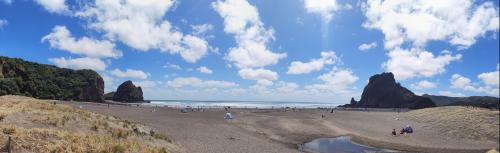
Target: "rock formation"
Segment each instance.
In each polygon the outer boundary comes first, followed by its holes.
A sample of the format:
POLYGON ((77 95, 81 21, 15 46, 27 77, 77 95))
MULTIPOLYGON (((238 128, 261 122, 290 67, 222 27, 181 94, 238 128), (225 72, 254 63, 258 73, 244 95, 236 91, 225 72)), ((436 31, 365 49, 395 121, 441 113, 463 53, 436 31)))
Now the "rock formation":
POLYGON ((114 93, 113 97, 113 101, 126 102, 142 102, 144 101, 143 97, 143 93, 141 87, 137 87, 131 82, 133 81, 128 80, 121 84, 117 89, 116 93, 114 93))
POLYGON ((10 94, 15 95, 21 95, 44 99, 74 100, 79 101, 104 102, 103 91, 104 93, 104 82, 99 74, 92 70, 74 70, 63 68, 59 68, 54 66, 25 61, 21 59, 4 57, 0 56, 0 95, 6 95, 10 94))
POLYGON ((369 82, 365 87, 362 94, 361 98, 359 102, 354 101, 354 99, 351 100, 351 104, 354 104, 353 108, 354 107, 380 108, 418 108, 433 107, 436 105, 428 98, 418 96, 409 90, 403 87, 395 81, 393 73, 382 73, 370 77, 369 82))

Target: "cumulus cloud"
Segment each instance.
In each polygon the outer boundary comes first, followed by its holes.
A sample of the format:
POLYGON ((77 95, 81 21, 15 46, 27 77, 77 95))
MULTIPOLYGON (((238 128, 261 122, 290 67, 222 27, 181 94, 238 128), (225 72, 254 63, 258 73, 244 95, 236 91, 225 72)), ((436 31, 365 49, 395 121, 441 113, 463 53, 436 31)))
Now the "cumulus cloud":
POLYGON ((102 71, 105 70, 106 66, 106 64, 101 60, 97 58, 90 58, 86 57, 82 58, 76 58, 72 59, 72 58, 67 59, 63 57, 59 58, 50 58, 49 61, 59 67, 65 68, 78 69, 90 69, 98 71, 102 71))
POLYGON ((199 67, 198 66, 197 71, 199 71, 200 73, 211 74, 214 72, 212 70, 207 67, 203 66, 199 67))
POLYGON ((69 11, 68 7, 65 3, 65 0, 36 0, 34 1, 43 7, 48 11, 52 13, 65 13, 69 11))
POLYGON ((239 70, 238 74, 244 79, 253 80, 257 81, 258 84, 263 85, 272 85, 272 81, 276 80, 278 79, 278 75, 276 72, 269 70, 260 68, 258 69, 243 69, 239 70))
POLYGON ((259 17, 259 14, 256 7, 253 6, 245 0, 227 0, 223 1, 219 0, 212 3, 212 6, 217 13, 224 19, 224 30, 226 33, 233 34, 238 46, 230 48, 226 57, 227 61, 233 62, 235 66, 241 69, 244 68, 255 68, 275 64, 281 59, 286 57, 286 53, 277 53, 273 52, 267 47, 267 43, 274 38, 274 30, 265 28, 259 17))
POLYGON ((314 84, 305 86, 306 90, 313 93, 323 92, 338 93, 346 93, 350 92, 348 89, 351 85, 355 83, 359 78, 350 70, 346 69, 333 69, 333 70, 318 77, 319 81, 320 80, 324 82, 320 84, 314 84))
POLYGON ((142 79, 146 79, 148 78, 148 74, 140 70, 128 69, 127 69, 124 71, 123 71, 119 69, 115 69, 110 72, 110 73, 115 76, 117 77, 124 78, 133 78, 142 79))
POLYGON ((203 80, 196 77, 178 77, 168 82, 167 81, 167 85, 171 87, 178 88, 188 87, 207 88, 229 88, 236 87, 240 86, 237 83, 225 81, 215 80, 203 80))
POLYGON ((115 48, 115 44, 109 41, 105 40, 98 40, 86 37, 83 37, 79 39, 73 37, 68 29, 64 26, 54 26, 52 33, 45 36, 40 40, 43 42, 49 42, 50 46, 54 48, 62 50, 67 51, 74 54, 82 55, 93 58, 117 58, 122 56, 122 52, 116 49, 115 48))
POLYGON ((424 80, 417 82, 418 83, 411 84, 412 88, 419 89, 430 89, 435 88, 437 87, 437 83, 436 82, 426 81, 428 80, 424 80))
POLYGON ((373 43, 366 44, 364 43, 359 46, 358 47, 359 50, 362 51, 366 51, 374 48, 377 47, 377 43, 375 42, 371 42, 373 43))
MULTIPOLYGON (((304 7, 308 13, 312 13, 321 15, 323 21, 327 23, 331 21, 332 17, 335 12, 335 11, 339 10, 342 6, 339 5, 336 0, 304 0, 304 7)), ((351 5, 349 5, 345 7, 349 7, 351 5)))
POLYGON ((497 64, 497 68, 496 71, 490 72, 486 72, 482 73, 477 76, 484 84, 492 86, 499 86, 499 81, 500 75, 499 71, 499 67, 497 64))
POLYGON ((179 31, 168 22, 164 17, 166 13, 174 4, 174 0, 160 0, 138 1, 129 0, 121 1, 96 0, 94 3, 86 4, 83 9, 77 12, 76 16, 87 19, 88 23, 88 27, 103 32, 107 38, 114 40, 118 40, 131 47, 140 51, 147 51, 153 49, 158 49, 163 52, 167 52, 173 54, 180 54, 182 58, 188 62, 193 63, 205 56, 209 47, 205 39, 192 35, 186 35, 179 31))
POLYGON ((486 84, 482 86, 481 86, 476 83, 472 83, 472 81, 468 78, 459 74, 454 74, 450 80, 451 86, 451 88, 460 89, 465 91, 469 91, 481 93, 485 93, 490 95, 499 96, 499 92, 500 92, 498 85, 493 85, 486 84))
POLYGON ((448 0, 432 1, 410 0, 403 1, 401 0, 368 0, 364 5, 364 12, 367 19, 363 26, 370 29, 377 29, 382 31, 385 36, 384 46, 388 49, 392 49, 401 45, 406 42, 410 42, 417 47, 423 47, 427 42, 435 40, 442 40, 461 47, 468 47, 476 42, 476 38, 484 36, 487 31, 498 31, 499 27, 499 13, 493 2, 485 2, 476 5, 473 0, 448 0))
POLYGON ((436 75, 444 72, 447 65, 451 62, 456 60, 460 60, 462 56, 461 54, 453 55, 446 53, 441 54, 437 56, 430 52, 423 50, 414 48, 409 50, 401 49, 402 48, 397 48, 388 52, 389 60, 383 63, 383 67, 386 71, 393 72, 397 80, 404 80, 415 77, 428 77, 436 75))
POLYGON ((314 71, 318 71, 322 69, 325 65, 329 65, 333 64, 339 60, 339 59, 333 51, 329 51, 325 52, 321 52, 321 58, 317 59, 314 59, 309 62, 305 63, 298 61, 293 61, 289 67, 288 68, 287 74, 306 74, 314 71))

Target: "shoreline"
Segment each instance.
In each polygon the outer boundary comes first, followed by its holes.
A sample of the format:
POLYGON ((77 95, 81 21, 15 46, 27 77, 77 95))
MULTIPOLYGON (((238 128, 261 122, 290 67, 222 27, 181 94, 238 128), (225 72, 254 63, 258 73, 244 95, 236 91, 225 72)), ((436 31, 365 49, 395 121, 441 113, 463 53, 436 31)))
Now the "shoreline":
MULTIPOLYGON (((380 132, 371 135, 366 133, 366 129, 360 128, 351 128, 348 126, 353 126, 357 127, 355 122, 349 122, 349 115, 356 115, 355 119, 359 118, 360 114, 376 115, 374 119, 389 124, 396 122, 385 119, 387 117, 397 112, 337 110, 332 115, 328 111, 312 108, 304 109, 296 111, 282 111, 282 109, 272 109, 232 108, 231 111, 236 115, 236 120, 228 122, 222 119, 223 112, 225 112, 223 108, 206 108, 202 111, 196 111, 185 113, 180 113, 179 108, 147 106, 142 105, 138 106, 114 105, 108 110, 106 103, 61 102, 76 107, 80 105, 85 109, 99 113, 109 114, 128 120, 132 120, 161 129, 168 135, 174 133, 187 133, 192 132, 197 134, 187 136, 182 134, 174 134, 173 139, 180 141, 181 146, 189 146, 194 143, 203 143, 209 150, 221 152, 220 148, 210 146, 210 145, 223 146, 227 143, 231 144, 236 144, 241 147, 231 147, 227 150, 246 152, 240 145, 245 146, 246 143, 252 143, 256 140, 270 143, 268 145, 259 143, 254 144, 257 148, 260 145, 267 147, 262 147, 263 152, 283 152, 280 149, 288 148, 286 152, 299 152, 298 145, 312 140, 318 138, 331 138, 341 136, 350 136, 354 142, 370 146, 391 149, 401 151, 416 152, 485 152, 493 148, 498 149, 498 142, 495 147, 486 147, 496 145, 489 144, 471 148, 475 144, 482 144, 482 141, 463 141, 464 145, 456 145, 463 142, 456 139, 450 142, 443 140, 435 140, 441 137, 433 136, 434 132, 418 127, 426 136, 411 135, 410 138, 398 137, 387 137, 379 134, 380 132), (210 139, 203 140, 204 137, 220 137, 220 135, 229 135, 223 130, 219 131, 219 127, 229 131, 233 131, 237 136, 226 136, 229 141, 223 140, 225 142, 214 142, 210 139), (443 146, 444 147, 436 147, 431 143, 426 143, 427 139, 443 146), (321 113, 328 115, 326 120, 318 119, 321 113), (185 126, 180 128, 175 126, 168 126, 171 124, 181 124, 185 126), (246 141, 248 138, 253 140, 242 144, 237 141, 246 141), (273 151, 268 146, 278 148, 273 151), (400 139, 404 143, 395 143, 400 139), (344 127, 343 122, 347 122, 344 127), (386 137, 390 141, 385 141, 386 137), (293 130, 294 127, 299 130, 293 130), (209 132, 213 130, 213 134, 209 132), (164 120, 165 122, 158 123, 164 120), (305 124, 299 122, 306 122, 305 124), (280 126, 273 126, 277 124, 280 126)), ((185 152, 199 152, 199 150, 188 150, 185 152)), ((453 139, 455 138, 444 137, 447 139, 453 139)), ((412 122, 412 126, 418 124, 412 122)))

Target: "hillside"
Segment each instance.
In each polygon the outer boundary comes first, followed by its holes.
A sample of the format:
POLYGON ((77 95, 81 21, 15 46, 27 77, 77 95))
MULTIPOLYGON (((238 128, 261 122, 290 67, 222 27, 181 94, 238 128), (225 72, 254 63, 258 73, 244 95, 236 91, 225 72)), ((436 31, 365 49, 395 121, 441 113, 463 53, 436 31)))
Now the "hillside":
POLYGON ((473 106, 487 108, 500 108, 499 103, 500 103, 500 99, 495 97, 485 96, 481 96, 461 97, 456 97, 440 96, 424 94, 423 97, 425 97, 429 98, 439 106, 473 106))
POLYGON ((4 57, 0 56, 0 95, 20 95, 44 99, 74 100, 79 101, 103 102, 104 82, 100 75, 92 70, 75 70, 60 68, 54 66, 25 61, 21 59, 4 57))
POLYGON ((96 152, 105 153, 118 152, 157 153, 175 151, 177 147, 171 143, 171 140, 159 134, 152 129, 143 125, 134 123, 111 116, 97 114, 87 111, 76 109, 68 105, 60 104, 55 105, 48 101, 19 96, 0 96, 0 152, 5 145, 8 136, 11 136, 13 141, 12 146, 13 152, 73 152, 77 153, 96 152))

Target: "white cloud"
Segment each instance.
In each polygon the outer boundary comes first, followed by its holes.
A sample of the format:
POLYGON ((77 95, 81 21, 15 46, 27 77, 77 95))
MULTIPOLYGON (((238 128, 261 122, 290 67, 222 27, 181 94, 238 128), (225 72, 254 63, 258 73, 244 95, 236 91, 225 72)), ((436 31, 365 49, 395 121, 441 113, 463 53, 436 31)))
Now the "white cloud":
POLYGON ((142 88, 151 88, 155 87, 158 83, 154 81, 148 80, 145 80, 141 81, 134 81, 134 84, 141 87, 142 88))
POLYGON ((339 10, 341 7, 337 2, 336 0, 304 0, 304 6, 307 12, 309 13, 313 13, 321 15, 322 19, 327 23, 330 22, 335 11, 339 10))
POLYGON ((170 24, 164 17, 166 13, 174 4, 174 0, 159 0, 137 1, 130 0, 120 1, 97 0, 92 4, 88 4, 80 11, 75 15, 88 20, 90 28, 103 32, 107 38, 114 40, 118 40, 131 47, 140 51, 147 51, 153 49, 158 49, 163 52, 168 52, 172 54, 180 54, 182 58, 188 62, 193 63, 199 60, 207 54, 208 44, 203 38, 191 35, 185 35, 170 24))
POLYGON ((405 50, 400 48, 397 48, 388 52, 389 60, 383 63, 383 68, 387 71, 394 73, 396 80, 404 80, 415 77, 428 77, 436 75, 444 72, 446 67, 451 61, 460 60, 462 56, 461 54, 456 55, 446 54, 442 54, 435 56, 430 52, 414 48, 409 50, 405 50))
POLYGON ((498 85, 491 85, 487 84, 483 86, 480 86, 476 84, 472 83, 472 82, 470 79, 459 74, 454 74, 450 80, 451 86, 451 88, 460 89, 465 91, 469 91, 481 93, 485 93, 490 95, 499 96, 499 92, 500 92, 498 85))
POLYGON ((464 97, 467 96, 462 93, 457 92, 445 91, 439 91, 439 95, 447 96, 452 97, 464 97))
POLYGON ((69 30, 64 26, 54 26, 52 33, 45 36, 41 39, 42 43, 48 41, 51 47, 62 50, 69 51, 70 53, 87 56, 93 58, 105 58, 109 57, 113 58, 117 58, 122 56, 122 52, 115 49, 115 44, 109 41, 105 40, 96 40, 91 38, 85 37, 79 39, 73 38, 69 30))
POLYGON ((461 48, 468 47, 475 43, 477 37, 483 37, 487 31, 498 31, 499 27, 499 13, 493 2, 485 2, 481 4, 474 4, 474 0, 446 0, 432 1, 410 0, 388 0, 384 1, 378 0, 369 0, 364 5, 364 12, 367 19, 363 26, 370 29, 377 29, 382 31, 385 36, 385 48, 390 49, 396 48, 405 42, 409 42, 418 47, 424 47, 428 41, 437 40, 443 40, 448 42, 461 48))
POLYGON ((224 30, 226 33, 233 34, 236 40, 237 46, 229 49, 226 59, 231 62, 240 69, 245 68, 255 68, 275 64, 281 59, 286 57, 286 53, 275 53, 269 50, 267 44, 269 41, 274 39, 274 30, 265 28, 259 17, 259 14, 256 7, 253 6, 245 0, 229 0, 223 1, 219 0, 212 3, 212 6, 224 20, 224 30))
POLYGON ((300 87, 297 83, 289 82, 280 81, 278 84, 278 87, 275 89, 279 92, 286 93, 290 93, 295 91, 300 87))
POLYGON ((213 25, 211 24, 203 24, 199 25, 193 25, 191 26, 194 31, 193 34, 196 35, 201 35, 207 33, 209 31, 213 30, 213 25))
POLYGON ((453 88, 464 88, 470 85, 471 84, 471 80, 469 78, 465 77, 462 76, 458 74, 454 74, 451 79, 450 81, 453 88))
POLYGON ((237 83, 225 81, 213 80, 204 80, 194 77, 179 77, 167 82, 167 85, 171 87, 178 88, 189 87, 208 88, 230 88, 239 86, 237 83))
POLYGON ((177 70, 183 70, 181 69, 183 68, 178 65, 170 63, 165 63, 167 64, 162 67, 165 68, 169 68, 177 70))
POLYGON ((412 86, 412 87, 416 89, 430 89, 435 88, 437 87, 437 83, 436 82, 426 81, 428 80, 423 80, 418 82, 410 85, 412 86))
POLYGON ((202 73, 208 74, 212 74, 214 72, 212 70, 204 66, 197 68, 198 71, 202 73))
POLYGON ((346 93, 350 92, 348 89, 351 85, 355 83, 359 78, 358 77, 354 75, 352 71, 347 69, 333 69, 333 70, 325 74, 319 76, 318 79, 322 80, 324 82, 321 84, 314 84, 305 86, 306 90, 313 93, 323 92, 340 93, 346 93))
POLYGON ((190 35, 186 35, 183 39, 183 44, 185 44, 185 48, 180 51, 180 54, 183 59, 190 63, 194 63, 200 59, 207 54, 208 47, 208 43, 205 40, 195 36, 190 35))
POLYGON ((115 76, 117 77, 124 78, 132 78, 143 79, 147 79, 148 76, 149 75, 144 72, 140 70, 128 69, 127 69, 124 71, 117 69, 115 69, 110 72, 110 73, 115 76))
POLYGON ((377 43, 375 42, 371 42, 373 43, 366 44, 364 43, 359 46, 358 47, 359 50, 362 51, 366 51, 374 48, 377 47, 377 43))
POLYGON ((499 81, 500 77, 499 68, 497 64, 497 70, 492 72, 488 72, 482 73, 477 76, 484 84, 494 86, 499 86, 499 81))
POLYGON ((289 67, 288 68, 287 74, 306 74, 314 71, 318 71, 322 69, 325 65, 329 65, 333 64, 339 60, 339 59, 333 51, 329 51, 325 52, 321 52, 321 58, 317 59, 314 59, 309 62, 305 63, 298 61, 293 61, 289 67))
POLYGON ((56 65, 56 66, 65 68, 78 69, 90 69, 94 70, 99 71, 105 70, 106 66, 106 64, 101 60, 97 58, 90 58, 86 57, 82 58, 76 58, 72 59, 72 58, 67 59, 63 57, 59 58, 51 58, 48 60, 56 65))
POLYGON ((8 25, 8 21, 4 19, 0 19, 0 29, 4 28, 3 27, 8 25))
POLYGON ((278 79, 278 75, 276 72, 269 70, 260 68, 258 69, 243 69, 239 70, 238 74, 244 79, 253 80, 257 81, 258 84, 263 85, 272 85, 272 81, 276 80, 278 79))
POLYGON ((42 6, 48 11, 52 13, 64 13, 69 11, 68 7, 65 3, 65 0, 35 0, 35 2, 42 6))

